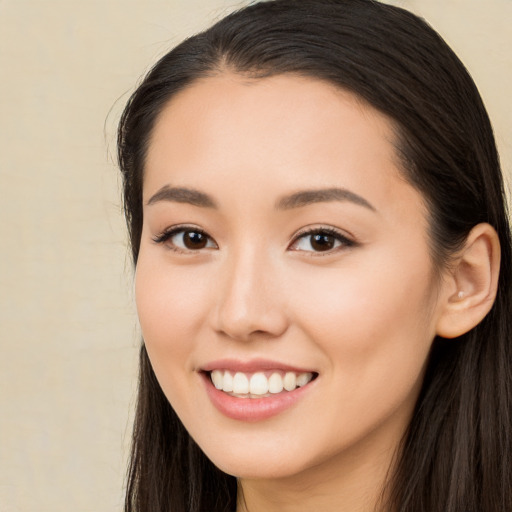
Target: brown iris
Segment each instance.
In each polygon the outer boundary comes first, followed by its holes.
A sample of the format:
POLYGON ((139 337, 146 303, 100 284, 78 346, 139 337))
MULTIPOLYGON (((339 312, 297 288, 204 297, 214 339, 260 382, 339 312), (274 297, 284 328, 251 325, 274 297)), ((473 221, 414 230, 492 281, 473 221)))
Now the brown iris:
POLYGON ((186 248, 192 250, 197 250, 205 248, 208 242, 208 237, 204 234, 200 232, 194 231, 185 231, 183 234, 183 243, 186 248))
POLYGON ((321 233, 312 234, 310 240, 312 248, 316 251, 326 251, 331 250, 335 245, 336 239, 332 234, 325 233, 319 232, 321 233))

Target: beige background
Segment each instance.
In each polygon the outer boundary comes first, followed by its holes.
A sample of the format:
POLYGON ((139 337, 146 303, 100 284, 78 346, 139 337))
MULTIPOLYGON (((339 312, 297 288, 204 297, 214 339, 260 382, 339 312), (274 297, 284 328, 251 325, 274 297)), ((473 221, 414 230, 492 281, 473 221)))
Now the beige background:
MULTIPOLYGON (((123 484, 135 384, 138 337, 132 297, 131 272, 120 208, 119 180, 115 164, 115 126, 122 107, 140 74, 172 45, 227 12, 238 2, 221 0, 0 0, 0 263, 0 512, 103 512, 121 510, 123 484)), ((512 86, 512 0, 404 0, 397 3, 425 16, 446 38, 466 64, 480 88, 494 124, 505 170, 512 174, 512 103, 509 97, 512 86)))

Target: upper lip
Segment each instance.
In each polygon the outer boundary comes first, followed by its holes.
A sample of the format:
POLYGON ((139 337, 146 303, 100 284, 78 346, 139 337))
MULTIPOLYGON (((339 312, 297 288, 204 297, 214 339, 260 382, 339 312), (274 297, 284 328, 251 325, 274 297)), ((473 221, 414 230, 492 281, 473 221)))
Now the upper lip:
POLYGON ((221 369, 235 372, 252 373, 260 371, 280 370, 301 373, 311 372, 316 373, 314 370, 310 369, 302 368, 276 361, 265 359, 254 359, 246 361, 233 359, 220 359, 208 363, 200 367, 200 371, 209 372, 217 369, 221 369))

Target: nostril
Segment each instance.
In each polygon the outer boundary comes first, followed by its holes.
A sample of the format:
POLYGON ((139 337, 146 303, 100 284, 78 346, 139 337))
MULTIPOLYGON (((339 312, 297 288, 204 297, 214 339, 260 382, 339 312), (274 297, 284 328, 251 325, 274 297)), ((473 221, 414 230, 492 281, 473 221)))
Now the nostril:
POLYGON ((286 331, 289 321, 284 307, 280 304, 279 293, 279 287, 271 276, 255 271, 253 267, 258 267, 258 263, 251 262, 250 269, 248 264, 237 272, 233 271, 233 277, 225 282, 225 289, 222 285, 218 292, 215 308, 211 310, 212 328, 223 337, 241 341, 250 341, 256 339, 276 338, 286 331), (267 280, 274 283, 271 287, 267 286, 267 280))

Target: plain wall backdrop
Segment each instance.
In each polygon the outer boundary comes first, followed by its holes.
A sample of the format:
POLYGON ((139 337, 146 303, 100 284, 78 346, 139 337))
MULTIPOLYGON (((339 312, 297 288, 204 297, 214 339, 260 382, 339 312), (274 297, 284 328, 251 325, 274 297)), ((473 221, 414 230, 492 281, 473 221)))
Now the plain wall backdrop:
MULTIPOLYGON (((115 127, 123 106, 140 76, 171 46, 237 7, 250 3, 227 0, 0 0, 0 367, 0 512, 109 512, 122 510, 123 485, 134 401, 139 337, 132 292, 132 274, 121 209, 119 176, 115 164, 115 127)), ((493 122, 505 172, 512 176, 512 0, 404 0, 392 2, 424 16, 446 39, 467 66, 480 89, 493 122)))

